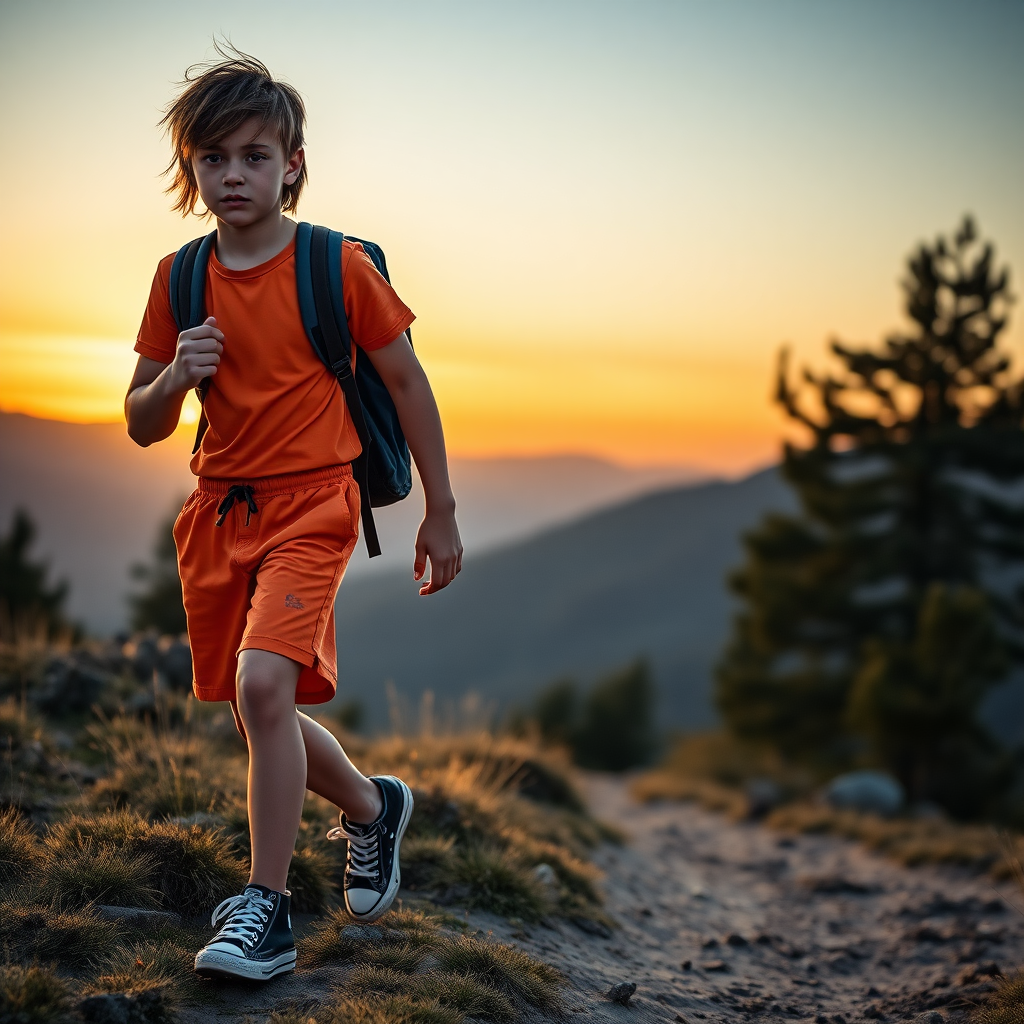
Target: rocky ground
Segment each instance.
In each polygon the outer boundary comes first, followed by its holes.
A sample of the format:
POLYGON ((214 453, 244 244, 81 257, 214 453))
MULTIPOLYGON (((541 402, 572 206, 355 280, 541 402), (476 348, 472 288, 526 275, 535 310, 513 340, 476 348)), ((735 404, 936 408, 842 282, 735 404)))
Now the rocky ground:
POLYGON ((571 981, 569 1008, 591 1019, 653 1021, 815 1020, 819 1022, 907 1019, 930 1013, 955 1020, 993 984, 993 976, 1024 964, 1024 919, 1020 894, 1010 885, 995 887, 988 879, 945 867, 902 868, 842 839, 815 836, 785 837, 754 824, 735 824, 690 804, 638 805, 630 800, 622 780, 591 778, 587 792, 595 813, 625 830, 628 846, 602 849, 597 859, 606 874, 607 910, 621 925, 610 937, 584 935, 576 927, 532 928, 523 945, 564 971, 571 981), (615 984, 637 985, 627 1007, 616 1005, 604 996, 615 984))
MULTIPOLYGON (((606 874, 607 910, 620 926, 602 935, 565 922, 529 926, 482 914, 465 915, 470 926, 515 944, 562 970, 568 979, 564 1008, 568 1020, 699 1022, 801 1020, 821 1024, 918 1019, 924 1024, 956 1023, 994 984, 994 978, 1024 963, 1024 918, 1020 895, 1009 883, 998 888, 985 878, 947 867, 902 868, 842 839, 814 836, 786 837, 755 824, 735 823, 690 804, 636 805, 621 779, 591 777, 584 785, 595 813, 624 830, 627 846, 601 848, 596 859, 606 874), (622 1004, 606 995, 618 985, 622 1004)), ((208 1009, 185 1015, 193 1021, 234 1018, 243 1007, 256 1021, 281 1000, 315 999, 328 980, 324 972, 300 972, 265 989, 232 992, 219 1012, 208 1009)))

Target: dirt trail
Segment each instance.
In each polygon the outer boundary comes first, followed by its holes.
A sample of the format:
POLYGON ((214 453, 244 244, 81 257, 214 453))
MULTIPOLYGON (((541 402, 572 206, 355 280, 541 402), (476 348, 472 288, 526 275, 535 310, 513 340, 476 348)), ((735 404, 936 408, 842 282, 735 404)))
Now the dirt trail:
MULTIPOLYGON (((988 972, 998 967, 1008 972, 1024 962, 1024 918, 1009 905, 1020 906, 1020 897, 1009 884, 1001 887, 957 869, 929 867, 905 869, 844 840, 813 835, 789 839, 755 824, 737 824, 688 804, 636 805, 621 780, 593 777, 585 785, 594 813, 625 830, 628 846, 602 849, 596 859, 606 874, 607 909, 622 926, 609 938, 586 935, 574 926, 532 929, 519 943, 565 972, 572 982, 566 1004, 583 1019, 650 1021, 816 1020, 821 1024, 870 1019, 907 1019, 929 1011, 954 1020, 993 983, 988 972), (635 982, 638 989, 626 1008, 603 997, 611 985, 635 982)), ((496 937, 509 938, 511 929, 492 923, 496 937)))
MULTIPOLYGON (((988 971, 1024 965, 1024 917, 1013 909, 1021 899, 1009 883, 999 888, 964 871, 931 867, 904 869, 844 840, 813 835, 789 839, 756 824, 737 824, 688 804, 636 805, 621 779, 592 776, 583 783, 594 814, 624 830, 628 844, 598 850, 595 860, 605 873, 606 908, 620 926, 608 936, 589 934, 570 923, 524 927, 487 914, 467 914, 468 924, 521 947, 562 970, 569 980, 565 1001, 567 1019, 625 1022, 815 1021, 819 1024, 910 1019, 926 1013, 920 1024, 962 1020, 965 1007, 993 985, 988 971), (604 994, 618 982, 638 985, 627 1007, 609 1001, 604 994)), ((343 978, 335 970, 303 971, 300 958, 299 971, 264 988, 224 986, 219 1007, 192 1007, 182 1015, 187 1024, 238 1021, 246 1012, 256 1022, 284 1003, 312 1006, 343 978)))

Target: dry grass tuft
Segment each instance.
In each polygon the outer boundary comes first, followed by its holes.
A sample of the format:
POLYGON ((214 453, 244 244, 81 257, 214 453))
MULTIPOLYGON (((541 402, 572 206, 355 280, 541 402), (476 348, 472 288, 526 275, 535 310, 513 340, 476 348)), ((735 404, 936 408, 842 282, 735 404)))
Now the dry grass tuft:
POLYGON ((462 1024, 467 1019, 456 1007, 442 1006, 437 1000, 425 1001, 409 995, 371 995, 361 997, 343 996, 327 1014, 317 1020, 316 1024, 359 1024, 462 1024))
POLYGON ((372 966, 356 969, 348 978, 345 985, 346 994, 380 997, 404 996, 421 1005, 436 1005, 457 1010, 464 1016, 485 1020, 503 1022, 515 1020, 518 1014, 509 999, 479 979, 447 972, 431 971, 421 975, 412 975, 393 969, 372 966))
POLYGON ((222 809, 244 792, 244 766, 224 754, 223 746, 191 729, 189 720, 181 731, 159 728, 126 716, 119 716, 89 726, 87 730, 93 746, 109 763, 109 772, 95 785, 91 799, 97 809, 132 808, 149 818, 184 817, 199 813, 211 813, 222 809))
POLYGON ((765 821, 770 826, 785 832, 837 835, 857 841, 907 866, 936 863, 964 866, 979 871, 989 870, 995 878, 1010 878, 1012 871, 1005 845, 994 828, 959 824, 943 819, 884 819, 877 816, 833 809, 823 804, 799 803, 777 809, 765 821))
POLYGON ((291 908, 296 913, 322 913, 330 907, 337 890, 333 878, 336 868, 335 862, 325 850, 300 843, 290 864, 288 875, 288 886, 292 895, 291 908))
POLYGON ((66 982, 49 969, 33 966, 7 965, 0 967, 0 1020, 9 1021, 13 1024, 59 1024, 68 1020, 70 1012, 70 991, 66 982))
POLYGON ((81 908, 93 903, 154 909, 160 905, 159 894, 150 883, 157 867, 152 857, 142 854, 131 855, 106 846, 96 847, 88 844, 80 848, 49 859, 39 890, 39 898, 55 907, 81 908))
POLYGON ((17 809, 12 807, 0 812, 0 887, 5 888, 34 880, 40 870, 44 861, 44 855, 35 832, 30 824, 17 809))
POLYGON ((0 944, 5 950, 8 957, 28 962, 39 961, 46 962, 57 961, 72 970, 86 966, 96 957, 97 951, 112 947, 118 931, 113 923, 99 919, 93 909, 67 910, 47 908, 23 902, 13 903, 8 902, 0 916, 0 944))
POLYGON ((492 986, 512 999, 540 1008, 553 1008, 558 1003, 558 987, 562 977, 555 968, 536 960, 514 946, 491 942, 483 942, 469 936, 451 937, 434 952, 440 963, 452 972, 475 976, 486 980, 492 986))
POLYGON ((302 943, 301 956, 314 967, 335 961, 353 966, 339 1001, 325 1016, 316 1016, 317 1022, 341 1020, 341 1013, 354 1014, 356 1020, 377 1021, 385 1013, 399 1013, 398 1019, 431 1020, 439 1012, 445 1020, 463 1021, 467 1018, 500 1022, 517 1020, 525 1009, 554 1009, 558 1004, 560 974, 517 948, 454 932, 445 919, 415 910, 391 912, 374 925, 356 925, 340 910, 331 915, 302 943))
POLYGON ((149 822, 129 809, 94 816, 75 815, 50 827, 44 839, 52 863, 79 864, 92 858, 122 859, 139 866, 145 886, 155 894, 149 903, 128 902, 134 895, 128 894, 115 898, 93 897, 96 902, 130 906, 162 906, 188 917, 206 913, 220 900, 239 891, 247 878, 246 866, 235 853, 229 840, 219 831, 167 822, 149 822))
POLYGON ((532 921, 550 913, 589 916, 599 907, 598 871, 586 861, 589 850, 612 835, 580 810, 580 801, 569 780, 569 765, 557 753, 543 753, 522 740, 476 734, 460 738, 395 737, 368 745, 359 754, 373 770, 396 771, 415 788, 416 805, 402 852, 403 882, 410 890, 435 893, 441 900, 532 921), (535 873, 542 863, 553 868, 556 885, 540 884, 535 873))
POLYGON ((667 770, 654 770, 640 776, 631 783, 630 791, 634 798, 643 803, 664 800, 695 802, 708 810, 724 813, 736 820, 743 818, 747 813, 747 801, 741 791, 710 779, 680 775, 667 770))
POLYGON ((970 1017, 971 1024, 1024 1024, 1024 972, 1002 980, 996 992, 992 994, 986 1002, 974 1010, 970 1017))

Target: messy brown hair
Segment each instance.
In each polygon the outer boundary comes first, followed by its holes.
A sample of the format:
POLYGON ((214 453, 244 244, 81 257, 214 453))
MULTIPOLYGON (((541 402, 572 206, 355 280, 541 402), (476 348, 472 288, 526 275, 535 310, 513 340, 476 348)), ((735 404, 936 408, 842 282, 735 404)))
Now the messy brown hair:
MULTIPOLYGON (((214 47, 220 59, 191 66, 187 69, 180 93, 168 107, 159 125, 170 134, 174 154, 164 173, 174 175, 165 191, 176 198, 173 208, 184 216, 194 213, 200 197, 192 163, 195 150, 216 144, 253 118, 259 120, 259 133, 269 127, 275 131, 287 157, 304 145, 305 108, 299 93, 287 83, 275 80, 262 62, 230 45, 215 41, 214 47)), ((281 199, 283 212, 294 212, 307 177, 305 160, 294 183, 284 185, 281 199)))

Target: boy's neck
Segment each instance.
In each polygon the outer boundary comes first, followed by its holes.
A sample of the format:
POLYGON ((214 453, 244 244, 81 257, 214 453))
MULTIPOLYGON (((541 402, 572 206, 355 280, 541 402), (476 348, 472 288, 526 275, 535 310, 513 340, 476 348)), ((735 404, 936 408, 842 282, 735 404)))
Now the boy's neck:
POLYGON ((276 217, 271 217, 243 227, 236 227, 217 219, 216 255, 219 262, 227 269, 240 271, 250 269, 270 260, 285 248, 293 240, 297 226, 295 222, 278 212, 276 217))

